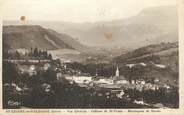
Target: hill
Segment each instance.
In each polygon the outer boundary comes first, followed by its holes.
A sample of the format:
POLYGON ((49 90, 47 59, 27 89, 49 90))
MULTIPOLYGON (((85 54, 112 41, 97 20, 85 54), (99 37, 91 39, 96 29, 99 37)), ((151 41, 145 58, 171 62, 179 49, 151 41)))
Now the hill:
POLYGON ((67 49, 79 50, 87 48, 83 45, 82 45, 76 41, 71 37, 65 34, 59 34, 53 30, 49 29, 42 28, 41 26, 33 25, 18 25, 16 26, 3 26, 3 45, 5 49, 25 49, 29 49, 37 47, 37 48, 47 50, 66 49, 67 49))
POLYGON ((178 85, 179 71, 179 57, 178 42, 174 42, 176 43, 165 43, 150 45, 143 47, 121 55, 113 59, 114 63, 118 63, 121 69, 121 73, 125 74, 127 73, 128 75, 134 73, 135 73, 134 76, 137 75, 139 76, 140 75, 144 77, 144 78, 147 77, 153 78, 151 77, 157 78, 166 82, 166 83, 170 83, 173 85, 178 85), (127 67, 131 68, 130 69, 130 71, 128 68, 128 74, 127 71, 127 67))
MULTIPOLYGON (((119 63, 130 61, 136 61, 144 59, 149 57, 156 56, 160 56, 160 57, 164 56, 168 56, 175 52, 178 52, 178 43, 176 42, 174 43, 166 43, 154 44, 139 48, 127 53, 121 55, 116 57, 114 60, 115 61, 119 63)), ((150 60, 153 61, 155 60, 150 60)), ((144 61, 146 61, 145 59, 144 61)), ((149 59, 148 61, 150 61, 149 59)))

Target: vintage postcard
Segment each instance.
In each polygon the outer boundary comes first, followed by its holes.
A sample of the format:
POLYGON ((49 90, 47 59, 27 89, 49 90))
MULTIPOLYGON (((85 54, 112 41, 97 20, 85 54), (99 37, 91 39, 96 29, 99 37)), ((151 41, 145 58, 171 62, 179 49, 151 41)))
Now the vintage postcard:
POLYGON ((183 53, 184 12, 184 1, 180 0, 3 0, 1 6, 2 19, 1 28, 2 36, 1 43, 1 82, 1 110, 0 115, 9 114, 92 114, 164 114, 169 115, 173 114, 180 115, 184 115, 183 92, 183 84, 184 80, 182 72, 183 66, 183 53))

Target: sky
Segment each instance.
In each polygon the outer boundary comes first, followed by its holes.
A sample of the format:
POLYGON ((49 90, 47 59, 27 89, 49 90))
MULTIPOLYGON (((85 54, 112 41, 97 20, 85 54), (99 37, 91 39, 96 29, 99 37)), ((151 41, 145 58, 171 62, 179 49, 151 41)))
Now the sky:
POLYGON ((20 16, 25 16, 27 21, 28 20, 49 21, 59 21, 74 22, 78 23, 83 22, 91 22, 104 21, 108 21, 116 19, 120 19, 132 16, 137 14, 143 9, 149 7, 153 7, 167 5, 176 5, 176 0, 4 0, 3 3, 3 20, 20 20, 20 16))

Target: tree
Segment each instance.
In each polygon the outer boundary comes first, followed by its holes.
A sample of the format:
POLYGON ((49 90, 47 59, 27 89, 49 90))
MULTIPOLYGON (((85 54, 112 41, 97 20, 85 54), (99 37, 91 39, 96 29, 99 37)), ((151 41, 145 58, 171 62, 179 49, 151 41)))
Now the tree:
POLYGON ((20 59, 20 55, 18 51, 15 52, 15 57, 16 59, 20 59))
POLYGON ((38 57, 39 53, 37 48, 35 48, 34 51, 33 56, 38 57))
POLYGON ((48 59, 52 60, 52 56, 53 55, 49 54, 48 59))
POLYGON ((7 62, 3 62, 3 83, 10 82, 18 82, 19 75, 17 66, 16 65, 16 64, 11 63, 7 62))

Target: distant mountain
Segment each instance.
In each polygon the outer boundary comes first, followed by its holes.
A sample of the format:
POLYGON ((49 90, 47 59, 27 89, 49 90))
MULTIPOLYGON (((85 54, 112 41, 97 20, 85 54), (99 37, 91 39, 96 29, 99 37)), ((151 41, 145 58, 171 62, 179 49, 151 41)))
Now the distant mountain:
MULTIPOLYGON (((53 29, 60 33, 65 33, 71 36, 76 40, 85 45, 90 46, 108 48, 114 48, 119 47, 127 49, 134 49, 151 44, 156 44, 162 42, 177 42, 178 40, 178 23, 177 8, 174 6, 161 6, 157 7, 152 7, 144 9, 138 14, 134 16, 124 19, 109 21, 104 22, 104 21, 93 23, 75 23, 63 22, 31 21, 26 23, 31 24, 38 24, 43 26, 44 27, 53 29)), ((19 24, 16 22, 6 22, 5 20, 4 24, 19 24)))
POLYGON ((42 28, 41 26, 33 25, 18 25, 16 26, 3 26, 3 44, 4 48, 17 49, 21 48, 25 49, 36 48, 47 50, 66 49, 81 50, 87 48, 83 45, 82 45, 76 41, 71 37, 65 34, 60 34, 54 31, 54 30, 42 28))
POLYGON ((89 38, 86 40, 93 41, 94 41, 94 44, 102 44, 107 47, 114 46, 112 47, 116 46, 128 48, 132 48, 132 49, 144 46, 151 44, 154 44, 162 42, 174 42, 178 41, 178 37, 177 14, 177 9, 174 7, 162 6, 164 7, 158 7, 148 8, 141 11, 138 15, 125 19, 120 20, 116 20, 109 22, 98 22, 84 32, 81 32, 81 38, 89 38), (109 39, 106 35, 107 33, 112 34, 112 38, 109 39))

